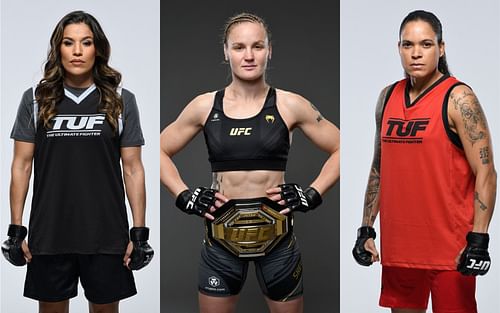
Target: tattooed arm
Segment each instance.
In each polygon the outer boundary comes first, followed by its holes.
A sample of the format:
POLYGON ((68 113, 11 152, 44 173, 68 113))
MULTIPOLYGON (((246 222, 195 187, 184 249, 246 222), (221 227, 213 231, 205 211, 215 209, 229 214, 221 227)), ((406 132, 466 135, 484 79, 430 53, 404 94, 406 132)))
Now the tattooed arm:
POLYGON ((462 142, 467 159, 472 170, 476 177, 475 183, 474 206, 475 210, 473 231, 483 233, 487 232, 494 208, 496 196, 496 173, 493 161, 493 154, 490 133, 488 127, 486 118, 479 102, 473 91, 465 85, 454 87, 448 102, 448 117, 450 124, 450 128, 458 134, 462 142))
POLYGON ((335 183, 339 179, 340 171, 340 133, 338 128, 327 119, 323 117, 319 111, 311 102, 299 95, 294 93, 282 90, 277 90, 277 104, 280 114, 284 120, 289 129, 299 128, 310 141, 317 147, 325 152, 329 155, 328 159, 325 161, 321 170, 310 186, 317 190, 323 196, 335 183))
POLYGON ((362 226, 373 226, 379 211, 379 198, 380 176, 380 164, 381 148, 380 135, 382 116, 386 95, 389 87, 386 87, 380 94, 377 102, 375 115, 376 123, 376 128, 374 149, 374 153, 367 186, 365 193, 365 197, 363 213, 362 226))

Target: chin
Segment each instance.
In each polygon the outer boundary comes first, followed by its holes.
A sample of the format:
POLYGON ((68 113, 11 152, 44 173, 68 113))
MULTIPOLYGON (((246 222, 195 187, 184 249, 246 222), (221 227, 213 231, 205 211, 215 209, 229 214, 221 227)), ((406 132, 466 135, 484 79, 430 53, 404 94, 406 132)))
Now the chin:
POLYGON ((81 77, 88 76, 91 71, 87 70, 72 70, 68 71, 65 71, 70 75, 76 77, 81 77))
POLYGON ((428 77, 433 74, 432 73, 425 71, 407 71, 408 75, 413 78, 423 78, 428 77))
POLYGON ((262 79, 263 75, 263 73, 260 73, 256 75, 240 75, 236 74, 235 76, 239 79, 244 81, 248 81, 249 82, 258 80, 262 79))

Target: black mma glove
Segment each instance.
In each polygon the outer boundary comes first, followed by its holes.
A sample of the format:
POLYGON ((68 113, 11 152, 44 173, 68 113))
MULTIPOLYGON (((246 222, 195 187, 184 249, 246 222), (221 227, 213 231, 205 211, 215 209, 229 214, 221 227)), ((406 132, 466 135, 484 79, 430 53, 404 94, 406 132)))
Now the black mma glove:
POLYGON ((10 224, 8 230, 8 240, 4 241, 1 247, 2 252, 5 258, 12 264, 16 266, 22 266, 26 264, 26 260, 22 249, 22 241, 26 238, 27 232, 27 228, 20 225, 10 224))
POLYGON ((364 246, 366 241, 370 238, 375 239, 376 237, 376 233, 374 228, 369 226, 363 226, 358 229, 357 234, 357 239, 354 247, 352 251, 353 256, 357 263, 363 266, 369 266, 373 263, 372 260, 372 254, 366 250, 364 246))
POLYGON ((485 275, 488 271, 490 267, 491 261, 488 250, 489 239, 489 235, 487 233, 483 233, 469 232, 466 237, 467 245, 461 255, 459 263, 457 267, 458 271, 465 275, 485 275))
POLYGON ((218 190, 201 187, 197 187, 193 192, 188 189, 184 191, 179 194, 176 200, 176 206, 182 211, 188 214, 195 214, 203 217, 206 212, 209 211, 210 207, 215 205, 216 198, 215 194, 218 190))
POLYGON ((285 206, 289 208, 292 212, 295 211, 308 212, 306 211, 312 210, 319 206, 322 202, 322 198, 318 191, 311 187, 307 188, 303 191, 300 185, 292 183, 288 183, 279 185, 277 186, 281 188, 281 196, 284 201, 285 199, 285 206))
POLYGON ((132 270, 138 270, 148 265, 152 259, 154 255, 154 251, 147 241, 149 238, 149 228, 145 227, 134 227, 130 229, 130 239, 133 244, 133 250, 130 256, 131 260, 128 267, 132 270))

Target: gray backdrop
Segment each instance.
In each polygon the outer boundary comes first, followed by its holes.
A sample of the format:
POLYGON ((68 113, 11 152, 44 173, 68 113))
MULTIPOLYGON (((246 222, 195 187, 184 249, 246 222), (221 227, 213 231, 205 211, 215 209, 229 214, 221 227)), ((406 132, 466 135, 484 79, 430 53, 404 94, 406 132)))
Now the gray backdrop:
MULTIPOLYGON (((456 77, 470 85, 476 93, 485 111, 493 138, 493 146, 495 150, 497 171, 500 162, 498 158, 500 145, 499 102, 499 3, 494 0, 475 2, 463 0, 454 1, 450 0, 441 1, 423 0, 413 4, 405 1, 342 0, 341 6, 341 119, 343 127, 342 136, 342 162, 341 171, 343 178, 341 192, 340 262, 341 280, 340 296, 342 313, 376 312, 390 312, 377 306, 380 290, 380 267, 378 263, 368 268, 358 266, 350 255, 361 220, 365 189, 372 158, 375 127, 374 113, 376 100, 382 88, 402 78, 403 74, 397 47, 399 25, 404 17, 411 11, 418 9, 433 11, 442 22, 448 63, 451 71, 456 77)), ((499 297, 500 253, 499 249, 498 212, 496 212, 490 225, 492 268, 486 276, 477 278, 477 299, 479 312, 500 312, 499 297)))
MULTIPOLYGON (((301 94, 317 106, 326 118, 339 125, 339 56, 339 40, 338 9, 332 4, 318 4, 293 3, 289 1, 250 1, 246 4, 234 1, 187 1, 163 1, 161 25, 162 64, 161 87, 161 129, 173 121, 188 102, 198 94, 222 88, 229 82, 229 68, 222 64, 223 52, 220 35, 226 18, 242 11, 249 11, 263 16, 269 24, 273 37, 273 58, 270 63, 269 82, 274 86, 301 94)), ((325 196, 323 206, 308 215, 296 214, 295 227, 303 257, 305 294, 305 312, 325 313, 336 312, 338 307, 338 244, 339 190, 338 185, 325 196)), ((203 222, 200 218, 185 215, 175 208, 174 200, 163 187, 161 197, 162 250, 168 254, 162 259, 161 302, 162 312, 197 312, 197 275, 200 248, 203 235, 203 222)), ((296 131, 291 150, 286 177, 287 181, 308 185, 319 172, 326 155, 309 143, 301 133, 296 131)), ((187 184, 191 187, 211 185, 211 176, 207 153, 202 133, 173 159, 187 184)), ((254 269, 251 265, 241 296, 237 312, 266 312, 264 299, 256 282, 254 269)))
MULTIPOLYGON (((35 0, 2 1, 0 6, 1 12, 0 102, 1 144, 0 149, 1 171, 0 240, 4 240, 10 220, 8 193, 13 142, 9 136, 21 97, 24 91, 38 82, 42 75, 41 69, 46 57, 50 36, 56 24, 65 14, 78 9, 86 10, 97 18, 106 33, 112 48, 111 65, 123 74, 123 86, 136 94, 146 144, 143 148, 143 160, 146 172, 147 210, 146 222, 151 228, 150 243, 156 249, 155 257, 150 265, 135 274, 138 295, 123 301, 121 307, 121 312, 159 312, 160 260, 159 191, 158 185, 159 173, 159 83, 159 0, 136 1, 132 0, 110 1, 88 0, 83 3, 79 1, 35 0)), ((36 302, 22 297, 26 266, 18 269, 0 257, 0 311, 8 313, 36 312, 38 306, 36 302)), ((78 297, 71 302, 71 312, 87 312, 87 303, 80 288, 78 297)), ((27 226, 31 202, 31 190, 25 204, 24 223, 27 226)))

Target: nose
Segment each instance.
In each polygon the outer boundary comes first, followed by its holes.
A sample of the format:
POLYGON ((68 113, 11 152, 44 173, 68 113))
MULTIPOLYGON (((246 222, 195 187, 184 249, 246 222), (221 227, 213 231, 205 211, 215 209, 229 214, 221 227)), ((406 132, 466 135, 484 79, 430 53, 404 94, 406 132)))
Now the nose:
POLYGON ((252 50, 251 48, 247 48, 245 51, 245 55, 244 56, 245 60, 250 61, 254 59, 254 55, 252 50))
POLYGON ((81 44, 78 44, 78 43, 73 46, 73 55, 76 56, 81 56, 82 54, 82 49, 83 51, 81 44))
POLYGON ((422 57, 422 52, 421 48, 416 45, 412 50, 412 51, 411 55, 412 59, 418 59, 422 57))

